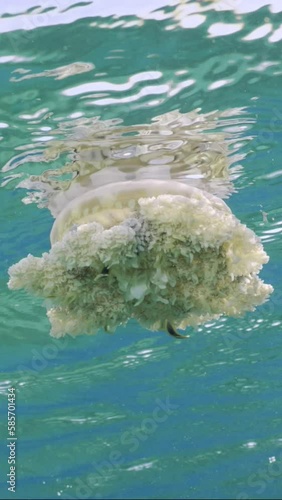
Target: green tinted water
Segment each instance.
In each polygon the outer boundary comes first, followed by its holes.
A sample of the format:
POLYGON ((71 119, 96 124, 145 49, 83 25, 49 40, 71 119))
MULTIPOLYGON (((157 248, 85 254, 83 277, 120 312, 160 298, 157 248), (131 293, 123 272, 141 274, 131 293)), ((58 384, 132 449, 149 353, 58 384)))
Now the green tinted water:
POLYGON ((1 202, 1 300, 0 304, 1 366, 1 456, 0 498, 234 498, 281 498, 282 457, 281 380, 281 171, 281 13, 280 2, 239 1, 170 3, 151 2, 117 5, 104 2, 73 3, 69 0, 51 1, 44 11, 30 1, 19 3, 15 1, 1 7, 0 82, 0 134, 2 178, 1 202), (50 165, 38 160, 52 137, 64 140, 79 121, 99 116, 104 120, 121 119, 125 125, 148 124, 155 116, 178 109, 184 114, 199 107, 202 113, 245 107, 250 123, 237 122, 243 145, 240 149, 242 170, 235 182, 236 192, 227 201, 235 215, 261 237, 270 259, 261 276, 276 289, 270 301, 242 319, 222 319, 195 330, 185 345, 162 333, 150 333, 132 322, 111 336, 103 335, 55 340, 49 336, 50 326, 41 300, 6 289, 8 267, 30 253, 40 255, 48 249, 52 217, 46 209, 39 210, 26 188, 15 189, 19 183, 50 168, 61 167, 65 160, 61 155, 50 165), (8 471, 7 389, 16 387, 17 415, 17 486, 15 495, 7 490, 6 475, 8 471), (252 135, 252 142, 243 140, 252 135))

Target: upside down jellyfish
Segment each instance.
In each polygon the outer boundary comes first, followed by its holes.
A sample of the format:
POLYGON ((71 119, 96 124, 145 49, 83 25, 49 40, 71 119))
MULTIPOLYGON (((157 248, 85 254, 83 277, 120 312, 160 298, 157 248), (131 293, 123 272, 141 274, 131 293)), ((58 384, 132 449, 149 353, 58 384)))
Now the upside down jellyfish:
MULTIPOLYGON (((221 197, 223 183, 218 183, 218 196, 210 183, 205 183, 207 167, 214 173, 211 177, 226 178, 229 184, 227 157, 224 148, 209 134, 191 133, 191 126, 182 123, 181 133, 177 128, 178 149, 192 148, 183 161, 186 166, 193 155, 192 167, 198 166, 199 176, 173 174, 173 159, 162 163, 160 154, 153 162, 137 166, 139 156, 149 154, 151 162, 153 148, 146 150, 144 143, 151 138, 130 138, 141 143, 141 152, 132 159, 124 157, 122 171, 115 163, 112 145, 107 157, 101 145, 95 149, 92 171, 85 174, 85 144, 80 137, 75 147, 76 159, 72 162, 79 164, 81 171, 68 188, 49 196, 49 207, 55 218, 50 236, 51 249, 40 257, 29 255, 9 269, 11 290, 23 288, 34 295, 47 299, 49 320, 52 326, 51 334, 56 337, 68 334, 94 333, 101 329, 111 332, 132 318, 151 331, 166 330, 175 337, 181 337, 176 329, 184 330, 189 326, 196 326, 223 315, 239 316, 261 304, 268 298, 273 289, 259 278, 258 274, 268 258, 258 237, 235 217, 221 197), (100 160, 106 164, 97 166, 97 158, 101 151, 100 160), (103 169, 103 181, 95 172, 101 173, 103 169), (136 169, 129 168, 135 161, 136 169), (79 150, 79 140, 84 144, 79 150), (221 165, 219 175, 217 166, 221 165)), ((174 119, 166 125, 173 135, 173 123, 184 115, 174 115, 174 119)), ((161 141, 169 140, 165 134, 161 141)))

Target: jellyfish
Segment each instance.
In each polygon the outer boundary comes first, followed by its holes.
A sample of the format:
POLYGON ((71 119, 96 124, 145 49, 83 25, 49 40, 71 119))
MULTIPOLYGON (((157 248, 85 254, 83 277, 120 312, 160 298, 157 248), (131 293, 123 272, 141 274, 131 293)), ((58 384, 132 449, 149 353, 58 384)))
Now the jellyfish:
POLYGON ((259 277, 259 273, 268 258, 259 239, 252 230, 238 220, 221 197, 180 177, 179 179, 156 175, 155 167, 146 171, 146 175, 128 179, 128 175, 109 176, 112 166, 104 168, 109 182, 96 182, 91 175, 86 189, 83 183, 75 181, 69 189, 58 194, 50 201, 50 209, 55 219, 50 235, 51 249, 40 257, 29 255, 10 267, 9 289, 23 289, 46 300, 48 318, 51 324, 51 335, 58 337, 66 335, 92 334, 102 329, 106 332, 114 332, 119 325, 126 325, 130 319, 135 319, 144 327, 152 331, 166 331, 177 340, 188 336, 179 332, 218 318, 223 315, 236 317, 253 310, 268 299, 273 290, 272 286, 263 282, 259 277))
POLYGON ((145 327, 152 330, 167 329, 170 334, 178 337, 177 329, 185 329, 224 315, 237 316, 264 302, 271 292, 272 287, 263 283, 258 277, 258 272, 269 259, 255 233, 237 219, 223 200, 209 193, 177 181, 149 180, 142 181, 128 181, 109 184, 90 191, 67 204, 55 221, 50 235, 51 249, 40 258, 30 255, 11 267, 9 285, 11 289, 22 288, 53 303, 47 312, 52 326, 52 334, 56 337, 67 334, 93 333, 102 328, 106 331, 114 331, 118 325, 127 323, 130 318, 135 318, 145 327))

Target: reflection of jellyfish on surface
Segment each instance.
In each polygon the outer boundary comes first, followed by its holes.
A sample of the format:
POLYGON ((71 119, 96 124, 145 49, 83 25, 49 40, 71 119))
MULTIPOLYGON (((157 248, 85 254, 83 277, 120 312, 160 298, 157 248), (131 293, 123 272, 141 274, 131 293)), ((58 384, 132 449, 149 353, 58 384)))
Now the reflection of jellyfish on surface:
MULTIPOLYGON (((37 186, 45 184, 48 200, 47 204, 55 218, 51 234, 51 250, 40 258, 30 255, 11 267, 9 285, 11 289, 23 288, 34 294, 48 299, 48 316, 52 325, 52 335, 57 337, 67 334, 94 333, 101 328, 110 332, 133 317, 147 328, 153 330, 167 330, 171 335, 182 337, 175 330, 200 324, 223 315, 238 316, 264 302, 272 291, 272 287, 263 283, 257 275, 268 258, 259 240, 251 230, 239 222, 222 199, 232 188, 229 165, 222 133, 202 133, 198 129, 212 128, 208 121, 209 115, 188 114, 184 115, 174 112, 163 116, 143 134, 130 135, 134 128, 127 127, 123 134, 115 129, 108 135, 100 130, 89 138, 70 139, 71 148, 77 152, 69 169, 79 173, 64 190, 51 189, 52 183, 45 177, 31 179, 37 186)), ((70 144, 54 143, 53 151, 62 151, 70 144)))

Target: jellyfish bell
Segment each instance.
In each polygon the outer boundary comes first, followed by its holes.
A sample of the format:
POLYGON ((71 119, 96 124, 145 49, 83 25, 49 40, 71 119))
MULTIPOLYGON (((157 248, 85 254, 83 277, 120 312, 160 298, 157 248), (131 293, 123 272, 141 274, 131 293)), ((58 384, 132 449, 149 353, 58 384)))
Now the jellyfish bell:
POLYGON ((52 335, 58 337, 67 334, 94 333, 100 329, 111 331, 133 318, 152 331, 166 330, 175 337, 181 337, 176 329, 184 330, 189 326, 194 326, 223 315, 238 316, 263 303, 269 296, 273 289, 259 278, 258 273, 269 259, 256 235, 236 218, 223 200, 208 192, 185 183, 174 180, 145 179, 131 181, 115 182, 92 189, 70 200, 58 213, 51 232, 51 249, 40 258, 30 255, 11 267, 9 287, 13 289, 22 288, 49 301, 48 316, 52 326, 52 335))
MULTIPOLYGON (((102 224, 106 230, 107 229, 119 223, 136 212, 138 205, 138 201, 143 198, 149 198, 158 196, 162 194, 178 195, 197 200, 203 195, 201 191, 181 182, 170 180, 159 180, 153 179, 128 181, 113 183, 92 190, 70 201, 57 216, 50 234, 51 243, 53 244, 57 241, 75 224, 83 224, 96 221, 102 224)), ((213 201, 214 206, 216 205, 219 210, 225 210, 230 211, 227 205, 219 198, 214 197, 206 192, 203 198, 207 203, 213 201)), ((172 205, 169 212, 173 211, 172 205)))

